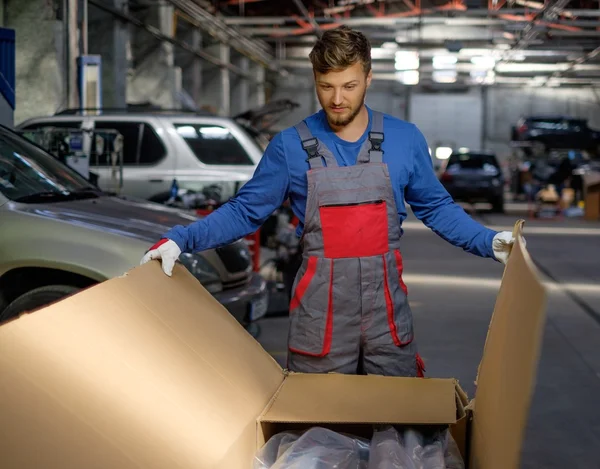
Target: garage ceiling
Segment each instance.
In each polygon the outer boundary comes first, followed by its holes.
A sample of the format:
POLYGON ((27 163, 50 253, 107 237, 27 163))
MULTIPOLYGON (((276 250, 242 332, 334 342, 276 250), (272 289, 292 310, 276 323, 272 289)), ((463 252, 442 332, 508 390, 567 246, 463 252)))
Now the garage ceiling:
POLYGON ((230 26, 251 37, 270 43, 280 65, 291 70, 311 67, 306 57, 316 38, 322 31, 346 24, 367 34, 373 44, 373 67, 376 78, 412 84, 469 85, 591 86, 600 85, 600 6, 598 1, 569 0, 491 0, 487 1, 459 0, 242 0, 201 0, 230 26))

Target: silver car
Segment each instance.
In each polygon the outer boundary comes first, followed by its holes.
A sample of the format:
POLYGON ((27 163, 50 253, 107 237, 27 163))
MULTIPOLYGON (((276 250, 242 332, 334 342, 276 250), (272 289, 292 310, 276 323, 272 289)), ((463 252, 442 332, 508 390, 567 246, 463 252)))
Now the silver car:
MULTIPOLYGON (((194 215, 142 200, 107 195, 42 149, 8 129, 0 126, 0 321, 53 302, 94 284, 122 274, 138 264, 144 253, 167 230, 175 225, 188 224, 196 219, 194 215)), ((180 260, 197 279, 247 328, 267 311, 268 295, 264 279, 252 271, 250 253, 244 240, 217 249, 195 254, 182 254, 180 260)))

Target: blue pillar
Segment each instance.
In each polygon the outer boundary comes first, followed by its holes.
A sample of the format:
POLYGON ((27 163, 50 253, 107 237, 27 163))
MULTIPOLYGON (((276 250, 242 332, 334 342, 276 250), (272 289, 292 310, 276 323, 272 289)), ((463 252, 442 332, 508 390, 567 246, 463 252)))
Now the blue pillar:
POLYGON ((14 125, 15 93, 15 71, 16 67, 15 54, 15 31, 11 29, 0 28, 0 124, 11 127, 14 125))

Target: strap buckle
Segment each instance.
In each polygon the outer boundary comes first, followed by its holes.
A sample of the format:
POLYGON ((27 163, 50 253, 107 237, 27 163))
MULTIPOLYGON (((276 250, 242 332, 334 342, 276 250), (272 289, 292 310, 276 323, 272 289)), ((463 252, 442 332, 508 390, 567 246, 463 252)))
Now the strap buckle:
POLYGON ((382 132, 369 132, 369 136, 368 137, 371 143, 373 152, 374 151, 382 151, 381 146, 384 140, 384 133, 382 132))
POLYGON ((307 161, 311 159, 319 156, 318 153, 318 148, 319 144, 317 139, 313 137, 313 138, 308 139, 302 141, 302 145, 304 150, 308 153, 309 157, 308 157, 307 161))

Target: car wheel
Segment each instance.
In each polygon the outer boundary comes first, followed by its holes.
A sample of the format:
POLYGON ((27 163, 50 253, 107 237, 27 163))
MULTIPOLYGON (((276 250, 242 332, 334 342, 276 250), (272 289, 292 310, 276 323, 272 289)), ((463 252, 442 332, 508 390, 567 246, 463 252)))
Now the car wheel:
POLYGON ((24 312, 34 310, 50 304, 64 298, 77 292, 79 288, 66 285, 50 285, 34 289, 18 297, 7 306, 0 314, 0 321, 4 321, 15 317, 24 312))
POLYGON ((490 202, 492 206, 492 212, 497 213, 504 213, 504 202, 503 198, 498 198, 490 201, 490 202))

